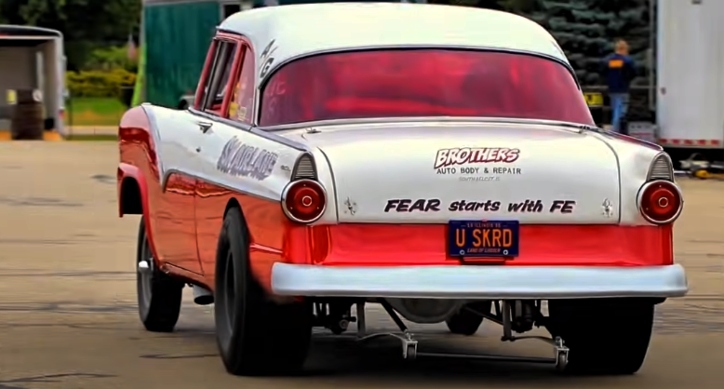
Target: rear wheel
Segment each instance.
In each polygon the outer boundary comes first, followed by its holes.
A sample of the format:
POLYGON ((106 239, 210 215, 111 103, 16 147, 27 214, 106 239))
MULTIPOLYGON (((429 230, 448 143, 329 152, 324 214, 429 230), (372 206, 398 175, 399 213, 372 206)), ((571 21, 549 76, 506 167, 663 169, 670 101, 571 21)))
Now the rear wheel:
POLYGON ((482 313, 491 313, 492 301, 485 301, 468 304, 462 307, 460 311, 445 321, 451 333, 469 336, 475 334, 478 330, 483 321, 482 313))
POLYGON ((581 374, 624 375, 632 374, 638 371, 645 360, 652 332, 654 313, 654 302, 640 299, 596 299, 592 300, 549 300, 549 330, 554 337, 560 336, 570 350, 568 363, 564 370, 566 373, 581 374))
POLYGON ((215 318, 217 343, 222 360, 228 372, 235 375, 280 375, 292 373, 301 369, 306 358, 310 342, 313 318, 311 304, 305 303, 277 304, 267 299, 262 289, 250 272, 248 252, 248 232, 238 209, 230 209, 225 217, 217 248, 215 284, 215 318))
POLYGON ((137 256, 136 264, 137 270, 137 292, 139 316, 146 329, 155 332, 172 332, 179 318, 182 299, 182 290, 184 285, 181 281, 174 279, 157 269, 150 247, 145 227, 144 219, 142 218, 139 226, 137 256))

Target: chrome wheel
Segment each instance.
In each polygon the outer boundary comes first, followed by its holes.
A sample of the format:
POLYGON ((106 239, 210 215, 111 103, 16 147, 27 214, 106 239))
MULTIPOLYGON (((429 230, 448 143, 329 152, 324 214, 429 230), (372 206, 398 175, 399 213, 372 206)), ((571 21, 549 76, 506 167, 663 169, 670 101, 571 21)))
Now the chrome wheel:
POLYGON ((141 257, 137 263, 137 274, 139 286, 141 290, 141 297, 145 307, 149 307, 151 303, 152 293, 152 279, 155 266, 153 257, 150 251, 150 248, 147 240, 144 240, 141 252, 141 257))
POLYGON ((139 228, 139 232, 136 259, 137 296, 139 317, 147 330, 157 332, 172 332, 179 317, 182 295, 183 281, 175 279, 157 269, 146 232, 144 223, 142 218, 139 228))

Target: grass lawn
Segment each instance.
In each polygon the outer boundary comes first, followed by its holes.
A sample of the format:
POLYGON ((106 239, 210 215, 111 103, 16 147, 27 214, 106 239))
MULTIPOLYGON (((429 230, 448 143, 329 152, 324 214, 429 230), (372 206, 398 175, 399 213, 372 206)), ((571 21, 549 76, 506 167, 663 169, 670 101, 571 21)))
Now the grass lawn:
POLYGON ((66 103, 66 113, 65 124, 75 126, 116 126, 127 108, 122 104, 118 98, 110 98, 74 98, 66 103))
POLYGON ((71 134, 65 138, 65 140, 72 141, 117 141, 118 139, 117 135, 93 134, 82 134, 84 135, 76 134, 71 134))

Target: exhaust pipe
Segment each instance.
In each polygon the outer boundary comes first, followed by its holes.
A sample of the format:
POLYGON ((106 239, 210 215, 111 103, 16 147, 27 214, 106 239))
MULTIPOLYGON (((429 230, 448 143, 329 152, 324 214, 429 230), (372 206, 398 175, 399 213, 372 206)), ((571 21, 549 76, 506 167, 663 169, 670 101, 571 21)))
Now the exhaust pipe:
POLYGON ((199 305, 208 305, 213 303, 214 299, 212 294, 209 290, 197 285, 193 285, 192 290, 193 288, 194 302, 199 305))

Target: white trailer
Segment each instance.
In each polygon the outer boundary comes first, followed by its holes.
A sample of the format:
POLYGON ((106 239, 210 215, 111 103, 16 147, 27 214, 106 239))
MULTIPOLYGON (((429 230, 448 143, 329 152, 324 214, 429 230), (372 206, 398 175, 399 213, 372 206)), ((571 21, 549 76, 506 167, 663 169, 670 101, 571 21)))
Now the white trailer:
POLYGON ((657 51, 656 116, 658 131, 658 142, 665 147, 675 161, 687 158, 696 152, 708 159, 724 160, 724 0, 657 0, 657 51))
POLYGON ((38 27, 11 25, 0 25, 0 131, 5 131, 9 129, 14 103, 14 91, 21 90, 35 90, 39 91, 38 97, 42 98, 45 126, 47 130, 56 131, 62 135, 66 134, 63 124, 66 62, 63 46, 63 36, 59 31, 38 27))

